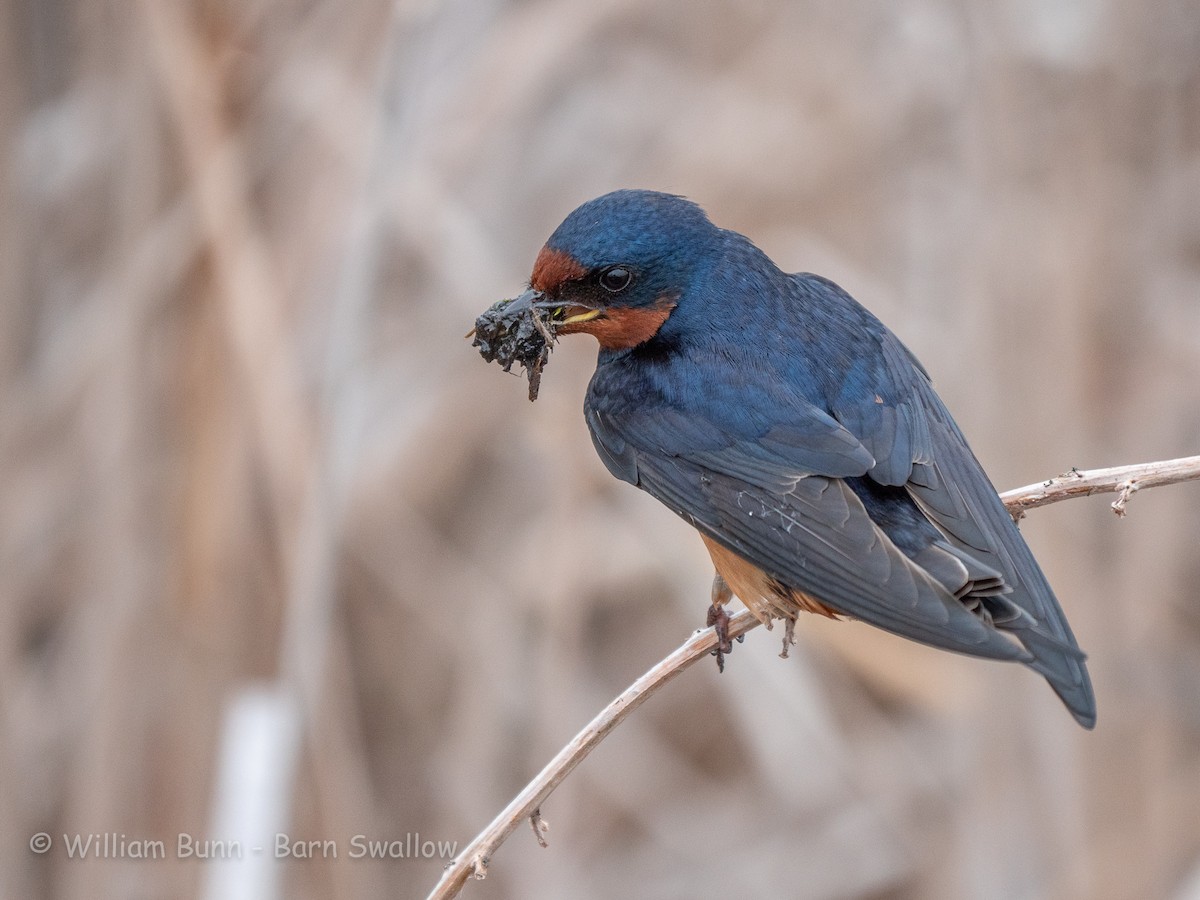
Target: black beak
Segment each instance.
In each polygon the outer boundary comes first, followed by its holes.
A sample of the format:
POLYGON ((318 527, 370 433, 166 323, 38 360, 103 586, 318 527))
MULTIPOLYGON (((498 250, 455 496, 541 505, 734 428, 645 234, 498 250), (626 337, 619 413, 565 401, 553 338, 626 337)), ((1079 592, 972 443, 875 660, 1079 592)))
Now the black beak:
POLYGON ((505 314, 513 316, 519 315, 527 309, 545 309, 547 302, 543 293, 534 289, 530 288, 505 307, 505 314))
POLYGON ((543 292, 530 288, 517 298, 503 308, 506 317, 518 317, 528 309, 532 309, 547 314, 546 318, 554 320, 556 324, 564 324, 559 317, 563 314, 564 310, 570 308, 588 310, 587 318, 593 317, 595 313, 588 307, 582 307, 573 305, 567 306, 560 302, 547 297, 543 292))

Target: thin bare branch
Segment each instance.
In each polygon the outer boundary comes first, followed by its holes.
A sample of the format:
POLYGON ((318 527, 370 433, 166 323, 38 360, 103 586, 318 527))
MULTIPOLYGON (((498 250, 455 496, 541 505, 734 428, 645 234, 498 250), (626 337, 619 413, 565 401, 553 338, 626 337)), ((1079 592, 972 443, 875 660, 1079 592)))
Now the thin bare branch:
MULTIPOLYGON (((453 860, 427 900, 447 900, 458 896, 469 877, 484 879, 493 854, 523 820, 530 820, 540 845, 546 846, 540 806, 569 773, 612 731, 642 703, 688 667, 716 650, 717 638, 712 627, 700 631, 638 679, 580 731, 473 841, 453 860)), ((1088 471, 1076 471, 1039 483, 1000 494, 1009 512, 1018 517, 1023 511, 1068 499, 1103 492, 1122 492, 1113 508, 1121 516, 1131 493, 1137 489, 1200 479, 1200 456, 1167 461, 1088 471)), ((729 619, 728 635, 737 638, 761 624, 745 609, 729 619)))
POLYGON ((1046 481, 1012 490, 1000 495, 1010 512, 1018 518, 1027 510, 1043 506, 1072 497, 1118 492, 1120 497, 1111 504, 1115 513, 1122 518, 1133 492, 1142 489, 1200 479, 1200 455, 1170 460, 1086 471, 1075 469, 1046 481))

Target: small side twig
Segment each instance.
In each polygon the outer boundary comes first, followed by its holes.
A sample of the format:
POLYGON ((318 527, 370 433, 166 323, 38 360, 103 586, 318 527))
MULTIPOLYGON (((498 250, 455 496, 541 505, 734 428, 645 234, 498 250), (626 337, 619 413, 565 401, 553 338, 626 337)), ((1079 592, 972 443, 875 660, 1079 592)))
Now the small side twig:
MULTIPOLYGON (((577 734, 474 840, 450 864, 427 900, 448 900, 457 896, 469 877, 485 879, 491 856, 524 819, 528 818, 541 846, 546 846, 544 835, 546 828, 540 814, 540 804, 607 735, 650 696, 692 664, 708 656, 719 644, 713 627, 698 632, 629 687, 577 734)), ((1174 460, 1088 471, 1073 470, 1065 475, 1000 494, 1009 512, 1018 518, 1024 511, 1068 499, 1103 492, 1121 492, 1112 508, 1121 516, 1134 490, 1200 479, 1200 456, 1174 460)), ((729 618, 728 637, 737 638, 761 624, 746 609, 729 618)))
POLYGON ((1126 514, 1126 506, 1135 491, 1140 488, 1140 484, 1134 480, 1130 480, 1122 483, 1119 487, 1119 498, 1110 505, 1117 517, 1124 517, 1126 514))
POLYGON ((536 808, 530 816, 530 824, 536 839, 540 847, 544 849, 548 847, 545 836, 549 829, 549 823, 542 818, 540 808, 536 808))

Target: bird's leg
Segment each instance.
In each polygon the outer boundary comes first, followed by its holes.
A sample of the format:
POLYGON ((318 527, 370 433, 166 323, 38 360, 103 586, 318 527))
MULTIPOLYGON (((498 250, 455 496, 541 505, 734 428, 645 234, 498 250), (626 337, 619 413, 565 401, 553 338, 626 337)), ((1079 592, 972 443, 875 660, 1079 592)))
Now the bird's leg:
POLYGON ((710 627, 715 627, 718 643, 717 648, 711 652, 716 658, 719 671, 723 672, 725 654, 732 652, 732 642, 728 635, 728 625, 730 618, 724 607, 732 597, 732 591, 722 576, 718 572, 714 577, 711 594, 711 605, 708 611, 706 624, 710 627))
POLYGON ((789 647, 797 645, 794 636, 796 621, 796 615, 785 616, 785 628, 782 651, 779 658, 787 659, 789 656, 789 647))

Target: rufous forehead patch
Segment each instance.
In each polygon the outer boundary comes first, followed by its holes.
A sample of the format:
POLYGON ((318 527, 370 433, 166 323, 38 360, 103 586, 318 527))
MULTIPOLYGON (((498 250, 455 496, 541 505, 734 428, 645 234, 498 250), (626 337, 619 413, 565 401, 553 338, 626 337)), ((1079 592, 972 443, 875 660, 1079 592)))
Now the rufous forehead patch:
POLYGON ((574 257, 564 251, 544 246, 537 256, 531 275, 530 286, 537 291, 551 294, 564 283, 581 278, 588 272, 574 257))

